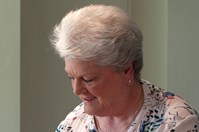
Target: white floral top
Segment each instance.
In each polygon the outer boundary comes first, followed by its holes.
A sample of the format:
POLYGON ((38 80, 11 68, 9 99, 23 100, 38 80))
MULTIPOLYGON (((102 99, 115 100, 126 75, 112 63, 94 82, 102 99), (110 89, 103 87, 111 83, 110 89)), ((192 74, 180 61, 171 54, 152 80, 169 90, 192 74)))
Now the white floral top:
MULTIPOLYGON (((141 110, 136 118, 129 128, 128 132, 170 132, 199 132, 199 117, 196 111, 191 107, 190 107, 188 103, 180 97, 170 92, 164 90, 144 80, 140 80, 144 91, 144 103, 141 110)), ((81 103, 70 113, 67 116, 60 124, 57 128, 55 132, 97 132, 95 125, 94 118, 92 115, 89 115, 84 112, 84 105, 85 104, 81 103)))

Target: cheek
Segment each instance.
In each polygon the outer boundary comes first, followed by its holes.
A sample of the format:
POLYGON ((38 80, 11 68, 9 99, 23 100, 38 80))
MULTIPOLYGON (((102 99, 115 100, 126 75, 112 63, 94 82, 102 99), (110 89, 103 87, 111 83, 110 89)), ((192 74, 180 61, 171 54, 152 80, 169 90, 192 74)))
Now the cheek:
POLYGON ((118 89, 118 85, 114 84, 116 83, 111 83, 103 82, 105 83, 100 83, 96 84, 89 88, 89 92, 95 96, 102 98, 108 98, 114 96, 115 92, 119 90, 116 89, 118 89))
POLYGON ((116 96, 121 93, 124 86, 123 79, 122 81, 121 77, 112 75, 113 76, 107 76, 103 78, 100 79, 90 86, 88 86, 88 91, 95 96, 103 98, 107 98, 111 97, 116 96))
POLYGON ((107 87, 106 80, 105 82, 103 81, 100 81, 96 82, 89 86, 87 86, 87 90, 94 96, 98 97, 99 98, 105 98, 105 96, 107 96, 109 88, 107 87))
POLYGON ((104 87, 102 84, 97 83, 95 84, 91 85, 93 86, 88 86, 87 89, 89 92, 95 96, 101 96, 103 94, 104 90, 103 91, 104 87))

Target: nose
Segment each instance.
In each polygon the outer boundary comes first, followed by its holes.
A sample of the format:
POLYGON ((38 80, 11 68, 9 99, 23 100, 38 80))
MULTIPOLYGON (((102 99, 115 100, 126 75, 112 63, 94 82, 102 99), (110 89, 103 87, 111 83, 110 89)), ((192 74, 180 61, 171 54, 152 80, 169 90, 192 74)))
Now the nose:
POLYGON ((84 92, 86 90, 83 84, 80 80, 76 79, 75 79, 72 81, 73 93, 78 96, 84 92))

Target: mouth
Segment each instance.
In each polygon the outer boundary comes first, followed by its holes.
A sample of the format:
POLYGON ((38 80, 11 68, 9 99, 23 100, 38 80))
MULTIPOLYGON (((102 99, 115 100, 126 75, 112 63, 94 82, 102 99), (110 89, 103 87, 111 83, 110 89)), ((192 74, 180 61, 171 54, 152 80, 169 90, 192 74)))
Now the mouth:
POLYGON ((97 98, 95 97, 79 97, 83 100, 82 101, 87 103, 91 102, 95 99, 97 98))

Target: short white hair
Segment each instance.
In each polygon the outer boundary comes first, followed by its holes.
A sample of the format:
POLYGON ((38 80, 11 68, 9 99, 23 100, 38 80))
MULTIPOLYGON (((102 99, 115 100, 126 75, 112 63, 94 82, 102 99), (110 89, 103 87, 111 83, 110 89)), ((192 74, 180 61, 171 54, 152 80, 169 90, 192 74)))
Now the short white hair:
POLYGON ((95 61, 98 65, 109 66, 121 71, 122 70, 127 70, 133 63, 135 68, 135 77, 140 80, 140 72, 142 68, 143 63, 142 50, 142 34, 139 28, 135 23, 123 10, 119 8, 114 6, 96 5, 90 5, 68 13, 62 20, 59 24, 55 26, 53 34, 52 43, 61 58, 68 59, 76 59, 84 61, 95 61))

